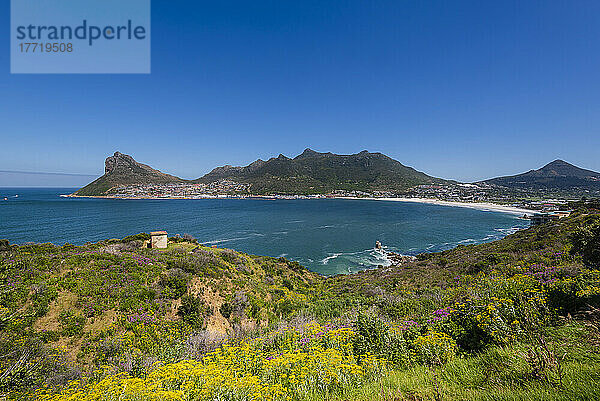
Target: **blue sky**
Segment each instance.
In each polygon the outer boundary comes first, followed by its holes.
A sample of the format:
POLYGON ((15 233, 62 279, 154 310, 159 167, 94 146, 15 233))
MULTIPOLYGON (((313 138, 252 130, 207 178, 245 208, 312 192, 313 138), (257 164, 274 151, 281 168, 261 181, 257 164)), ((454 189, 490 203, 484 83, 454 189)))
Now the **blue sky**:
MULTIPOLYGON (((559 158, 600 172, 600 1, 302 1, 258 1, 180 2, 152 0, 152 73, 148 75, 10 75, 9 44, 9 1, 0 2, 0 160, 0 170, 71 173, 101 175, 105 157, 117 150, 171 174, 193 179, 222 164, 243 165, 280 154, 295 156, 305 148, 340 153, 379 151, 431 175, 468 181, 525 171, 559 158)), ((0 172, 0 186, 17 184, 40 185, 51 183, 42 176, 28 177, 0 172)), ((88 177, 65 176, 64 181, 78 185, 88 177)))

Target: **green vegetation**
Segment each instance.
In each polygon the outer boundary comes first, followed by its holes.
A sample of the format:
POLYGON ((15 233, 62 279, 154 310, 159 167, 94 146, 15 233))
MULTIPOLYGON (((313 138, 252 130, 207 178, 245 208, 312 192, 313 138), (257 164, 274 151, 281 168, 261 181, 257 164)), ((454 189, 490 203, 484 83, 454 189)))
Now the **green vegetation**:
POLYGON ((572 253, 581 255, 583 263, 589 267, 598 269, 600 266, 600 222, 592 225, 588 225, 578 229, 572 237, 573 243, 572 253))
MULTIPOLYGON (((266 161, 258 160, 245 167, 235 167, 228 165, 216 168, 199 179, 188 181, 159 171, 137 162, 130 156, 117 152, 105 160, 105 174, 76 192, 80 196, 93 196, 114 195, 118 192, 117 188, 139 185, 150 186, 154 184, 218 184, 224 181, 241 184, 241 189, 221 188, 221 193, 263 195, 280 194, 297 195, 324 194, 339 191, 356 191, 369 193, 425 195, 414 188, 420 185, 451 185, 454 191, 459 190, 455 182, 432 177, 407 166, 383 154, 365 151, 350 155, 341 155, 330 153, 319 153, 307 148, 303 153, 293 158, 280 155, 266 161)), ((568 198, 579 197, 583 190, 590 195, 597 194, 600 189, 600 173, 582 169, 561 160, 557 160, 539 169, 514 176, 495 178, 480 182, 486 186, 487 199, 506 203, 510 201, 541 200, 556 197, 568 198)), ((145 191, 144 196, 154 197, 161 194, 155 187, 145 191)))
POLYGON ((338 155, 330 153, 319 153, 308 149, 292 160, 282 155, 265 161, 259 160, 245 167, 236 167, 228 166, 216 168, 205 176, 193 181, 188 181, 163 173, 148 166, 137 162, 130 156, 117 152, 106 160, 106 166, 104 175, 76 192, 79 196, 99 196, 109 194, 114 187, 144 184, 203 183, 210 183, 227 179, 240 183, 251 184, 251 194, 321 194, 336 190, 381 191, 404 191, 419 184, 447 183, 448 181, 431 177, 404 165, 380 153, 370 153, 365 151, 352 155, 338 155))
POLYGON ((251 184, 251 193, 256 194, 321 194, 339 190, 354 191, 384 191, 401 192, 420 184, 448 183, 448 181, 428 176, 380 153, 370 153, 366 151, 351 155, 339 155, 331 153, 321 153, 306 149, 302 154, 292 159, 282 156, 265 161, 259 160, 245 167, 233 167, 229 166, 217 168, 196 181, 206 183, 226 179, 251 184))
POLYGON ((600 273, 598 259, 600 215, 580 210, 569 218, 524 230, 498 241, 419 256, 415 263, 326 278, 306 270, 295 262, 198 245, 193 238, 171 238, 167 250, 143 248, 145 234, 83 246, 39 244, 3 247, 0 255, 0 392, 11 398, 114 400, 174 399, 179 400, 481 400, 594 399, 600 383, 600 273))
POLYGON ((379 381, 368 385, 338 399, 361 401, 422 400, 532 400, 598 400, 597 388, 600 381, 600 367, 596 340, 591 341, 589 323, 562 322, 559 326, 548 329, 543 337, 534 338, 527 342, 516 343, 504 346, 491 347, 471 357, 454 358, 445 365, 435 368, 424 365, 420 365, 392 372, 379 381))
POLYGON ((183 182, 184 180, 168 174, 163 173, 148 166, 135 161, 131 156, 116 152, 113 156, 108 157, 105 162, 105 174, 84 187, 77 191, 76 194, 82 196, 95 196, 104 195, 112 188, 116 186, 139 184, 165 184, 183 182))
POLYGON ((532 190, 557 191, 566 191, 580 194, 582 190, 592 191, 596 191, 600 190, 600 173, 580 168, 561 160, 556 160, 539 169, 513 176, 501 177, 490 179, 483 182, 504 187, 525 189, 532 190))

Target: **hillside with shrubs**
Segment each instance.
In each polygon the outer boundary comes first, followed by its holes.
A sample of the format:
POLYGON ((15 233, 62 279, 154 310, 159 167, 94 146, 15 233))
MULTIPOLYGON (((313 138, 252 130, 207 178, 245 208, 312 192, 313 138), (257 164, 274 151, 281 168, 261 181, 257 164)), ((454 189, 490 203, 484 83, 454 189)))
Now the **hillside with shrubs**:
POLYGON ((448 251, 419 255, 416 261, 350 275, 323 277, 287 259, 249 255, 225 249, 202 246, 190 236, 170 238, 168 249, 144 249, 147 233, 82 246, 42 244, 0 245, 0 399, 79 400, 211 400, 216 401, 303 400, 597 400, 600 375, 600 215, 597 211, 581 209, 564 219, 523 230, 496 242, 458 247, 448 251))

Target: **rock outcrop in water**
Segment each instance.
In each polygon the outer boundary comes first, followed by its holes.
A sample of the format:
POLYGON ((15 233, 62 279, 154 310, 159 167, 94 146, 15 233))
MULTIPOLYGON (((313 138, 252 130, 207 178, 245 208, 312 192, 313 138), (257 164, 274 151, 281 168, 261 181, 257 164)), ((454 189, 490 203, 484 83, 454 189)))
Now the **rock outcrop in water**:
POLYGON ((390 262, 392 266, 399 266, 409 262, 415 261, 416 257, 408 255, 403 255, 395 252, 389 251, 385 249, 380 241, 376 241, 375 250, 379 252, 390 262))

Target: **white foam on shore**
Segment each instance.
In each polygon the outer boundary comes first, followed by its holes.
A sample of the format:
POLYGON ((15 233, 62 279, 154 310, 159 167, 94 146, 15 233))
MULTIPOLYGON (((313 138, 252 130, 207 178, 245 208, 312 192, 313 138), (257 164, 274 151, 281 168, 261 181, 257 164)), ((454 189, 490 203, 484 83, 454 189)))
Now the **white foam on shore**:
POLYGON ((327 265, 329 261, 338 257, 344 254, 342 253, 335 253, 329 256, 328 256, 321 260, 321 262, 323 265, 327 265))
POLYGON ((506 236, 507 235, 513 234, 521 229, 521 227, 513 226, 514 227, 506 228, 498 228, 494 229, 494 230, 499 232, 506 236))
POLYGON ((460 207, 476 209, 483 211, 501 212, 522 215, 531 215, 535 214, 535 211, 510 206, 484 202, 464 202, 446 201, 429 198, 401 198, 403 197, 395 198, 356 198, 340 197, 339 199, 375 200, 380 201, 388 201, 401 202, 416 203, 437 205, 441 206, 460 207))
POLYGON ((378 266, 388 266, 392 264, 391 260, 389 259, 386 251, 373 248, 361 251, 351 252, 332 253, 320 261, 323 265, 327 265, 331 260, 338 259, 343 259, 349 273, 356 271, 360 271, 374 268, 378 266))
POLYGON ((243 240, 249 239, 258 236, 264 236, 264 234, 257 233, 251 234, 253 235, 242 237, 237 237, 225 239, 216 240, 208 241, 204 241, 203 244, 215 245, 216 244, 229 242, 243 240))

